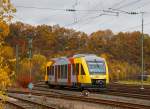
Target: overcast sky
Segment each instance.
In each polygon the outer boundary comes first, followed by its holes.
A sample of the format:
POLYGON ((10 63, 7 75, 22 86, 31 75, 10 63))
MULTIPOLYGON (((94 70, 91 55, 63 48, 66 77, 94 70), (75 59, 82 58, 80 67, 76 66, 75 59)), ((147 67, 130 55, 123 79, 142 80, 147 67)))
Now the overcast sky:
POLYGON ((141 31, 141 14, 133 15, 126 14, 121 12, 118 17, 114 10, 110 10, 109 8, 131 12, 131 11, 140 12, 145 12, 144 15, 144 32, 150 34, 150 0, 11 0, 14 6, 16 7, 17 11, 14 16, 14 21, 20 21, 33 25, 45 24, 50 25, 54 25, 59 24, 60 26, 64 26, 67 28, 73 28, 77 30, 83 31, 89 34, 95 31, 100 30, 110 29, 114 32, 116 33, 121 31, 125 32, 126 31, 132 31, 136 30, 141 31), (67 9, 75 9, 79 11, 73 12, 69 12, 64 10, 67 9), (106 10, 108 12, 103 12, 102 10, 106 10))

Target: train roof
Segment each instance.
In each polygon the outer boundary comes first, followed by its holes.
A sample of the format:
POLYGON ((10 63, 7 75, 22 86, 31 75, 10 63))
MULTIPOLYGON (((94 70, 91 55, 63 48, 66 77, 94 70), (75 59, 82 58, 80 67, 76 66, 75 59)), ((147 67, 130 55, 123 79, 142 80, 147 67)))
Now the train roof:
POLYGON ((94 54, 77 54, 72 57, 76 58, 83 57, 92 56, 96 57, 96 55, 94 54))
POLYGON ((94 61, 92 60, 97 61, 103 61, 105 59, 100 57, 99 57, 94 54, 76 54, 78 55, 74 55, 73 57, 78 58, 82 57, 85 58, 86 61, 94 61))
POLYGON ((59 58, 53 58, 50 60, 55 62, 54 65, 65 64, 71 63, 70 62, 67 57, 61 57, 59 58))
POLYGON ((62 57, 56 58, 52 58, 51 61, 54 61, 54 65, 65 64, 69 64, 70 62, 69 58, 74 58, 72 59, 79 58, 83 58, 87 61, 104 61, 104 58, 99 57, 94 54, 77 54, 73 56, 68 58, 69 57, 62 57))

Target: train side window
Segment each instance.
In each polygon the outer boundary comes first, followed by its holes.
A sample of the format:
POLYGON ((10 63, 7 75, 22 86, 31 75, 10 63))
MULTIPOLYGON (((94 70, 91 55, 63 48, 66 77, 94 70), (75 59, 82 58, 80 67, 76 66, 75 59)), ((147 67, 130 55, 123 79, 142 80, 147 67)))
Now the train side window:
POLYGON ((60 69, 59 68, 60 75, 60 79, 61 77, 61 65, 59 65, 60 69))
POLYGON ((64 78, 64 65, 62 65, 62 78, 64 78))
POLYGON ((57 72, 57 65, 55 65, 55 75, 57 72))
POLYGON ((82 63, 81 66, 81 75, 85 75, 85 73, 82 63))
POLYGON ((52 75, 52 66, 50 66, 50 75, 52 75))
POLYGON ((67 78, 68 70, 68 65, 66 63, 65 67, 64 78, 67 78))
POLYGON ((58 67, 58 78, 60 78, 61 68, 59 64, 58 67))
POLYGON ((76 64, 76 75, 79 75, 79 64, 76 64))
POLYGON ((53 75, 53 66, 51 66, 51 75, 53 75))
POLYGON ((61 78, 63 78, 63 65, 61 65, 61 78))
POLYGON ((51 72, 53 76, 54 74, 54 66, 52 66, 52 72, 51 72))

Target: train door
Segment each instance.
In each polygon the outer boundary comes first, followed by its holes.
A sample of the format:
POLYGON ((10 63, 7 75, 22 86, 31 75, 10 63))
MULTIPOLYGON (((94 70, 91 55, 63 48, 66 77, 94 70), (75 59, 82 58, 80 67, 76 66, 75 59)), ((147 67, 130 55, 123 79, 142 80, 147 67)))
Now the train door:
POLYGON ((85 72, 82 64, 79 64, 79 79, 80 83, 85 83, 86 82, 85 78, 86 78, 85 72))
POLYGON ((72 63, 71 68, 71 80, 73 87, 75 87, 77 82, 76 71, 76 67, 75 63, 72 63))

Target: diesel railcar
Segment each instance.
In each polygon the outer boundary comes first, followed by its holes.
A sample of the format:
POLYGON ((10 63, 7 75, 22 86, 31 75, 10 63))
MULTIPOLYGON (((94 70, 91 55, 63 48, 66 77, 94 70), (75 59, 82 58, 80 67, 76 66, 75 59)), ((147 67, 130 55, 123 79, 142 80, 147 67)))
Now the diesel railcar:
POLYGON ((106 88, 106 87, 109 82, 109 78, 108 67, 105 59, 92 54, 78 54, 68 58, 66 57, 54 58, 49 61, 46 66, 45 81, 47 83, 51 86, 62 86, 75 87, 81 89, 89 89, 94 88, 99 89, 106 88))

